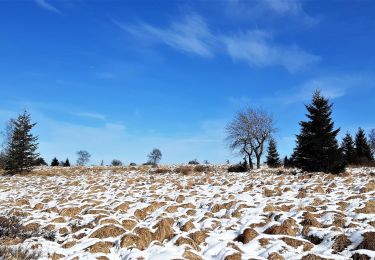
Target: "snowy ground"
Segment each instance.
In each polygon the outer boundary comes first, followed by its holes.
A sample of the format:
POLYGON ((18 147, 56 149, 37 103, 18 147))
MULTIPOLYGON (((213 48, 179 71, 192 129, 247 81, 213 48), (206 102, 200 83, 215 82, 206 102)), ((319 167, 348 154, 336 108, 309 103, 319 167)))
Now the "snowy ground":
POLYGON ((98 168, 79 170, 54 169, 46 168, 27 176, 0 176, 0 215, 12 214, 20 217, 23 225, 30 230, 36 229, 55 231, 57 236, 54 241, 34 237, 23 240, 0 238, 0 244, 18 244, 41 251, 44 259, 216 259, 322 259, 317 256, 330 259, 375 259, 375 168, 355 168, 341 176, 272 171, 265 169, 248 173, 227 173, 224 167, 217 166, 206 172, 175 173, 173 166, 168 173, 156 173, 154 169, 145 167, 112 169, 98 168))

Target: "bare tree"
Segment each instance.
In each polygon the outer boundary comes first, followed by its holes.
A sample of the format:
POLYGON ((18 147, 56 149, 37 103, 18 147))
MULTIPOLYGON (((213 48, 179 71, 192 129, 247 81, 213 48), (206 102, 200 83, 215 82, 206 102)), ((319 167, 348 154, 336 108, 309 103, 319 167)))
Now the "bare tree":
POLYGON ((91 155, 88 151, 82 150, 81 150, 77 152, 77 156, 78 156, 76 163, 78 166, 82 166, 86 165, 89 161, 91 157, 91 155))
POLYGON ((9 146, 9 145, 11 142, 14 129, 15 121, 14 119, 10 119, 6 124, 4 131, 3 131, 0 133, 2 137, 2 141, 0 149, 0 168, 4 168, 5 166, 6 160, 6 156, 8 152, 9 146))
POLYGON ((372 129, 369 134, 369 143, 372 154, 375 156, 375 129, 372 129))
POLYGON ((148 156, 149 162, 154 165, 155 165, 161 160, 162 156, 162 154, 160 150, 156 148, 154 148, 150 154, 148 156))
POLYGON ((260 162, 264 149, 264 145, 266 142, 276 130, 274 127, 274 122, 272 116, 265 111, 260 109, 247 108, 239 112, 238 112, 234 120, 227 125, 226 130, 228 136, 226 140, 229 142, 229 147, 233 150, 239 150, 240 153, 248 156, 250 168, 252 168, 252 156, 254 155, 256 159, 256 163, 258 170, 260 167, 260 162))
POLYGON ((253 169, 253 164, 252 159, 254 151, 251 142, 251 133, 249 128, 244 123, 243 115, 240 111, 235 117, 232 121, 228 123, 225 130, 227 135, 226 140, 229 148, 233 151, 237 151, 241 155, 247 156, 249 163, 250 169, 253 169))

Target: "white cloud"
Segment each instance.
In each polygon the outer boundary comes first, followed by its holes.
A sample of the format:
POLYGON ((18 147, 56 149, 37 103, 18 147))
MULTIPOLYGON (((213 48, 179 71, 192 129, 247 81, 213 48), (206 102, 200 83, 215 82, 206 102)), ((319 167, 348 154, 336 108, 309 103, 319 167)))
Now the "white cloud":
POLYGON ((49 3, 45 0, 35 0, 36 3, 41 7, 45 9, 56 13, 61 14, 61 11, 49 3))
POLYGON ((134 35, 144 39, 153 40, 167 45, 178 50, 206 57, 210 57, 213 55, 212 50, 212 45, 214 40, 208 27, 204 20, 200 15, 192 14, 184 17, 181 22, 172 22, 168 28, 160 28, 144 23, 134 26, 125 25, 118 22, 114 22, 119 26, 126 31, 134 35))
POLYGON ((320 57, 303 50, 296 45, 282 46, 274 43, 271 33, 260 30, 249 30, 245 33, 223 34, 214 33, 205 22, 203 18, 196 14, 186 16, 182 21, 174 22, 167 28, 161 28, 144 23, 136 25, 127 25, 117 22, 114 23, 140 40, 150 44, 154 43, 163 44, 180 51, 191 53, 204 57, 213 57, 219 52, 223 53, 229 56, 234 60, 239 60, 247 62, 251 66, 262 67, 277 66, 281 66, 285 68, 290 72, 301 70, 319 61, 320 57))
POLYGON ((74 114, 77 116, 91 118, 91 119, 104 120, 106 119, 106 116, 98 113, 86 112, 82 112, 74 114))
POLYGON ((223 41, 226 47, 228 54, 235 60, 242 60, 247 62, 250 66, 265 67, 277 65, 285 67, 288 71, 293 72, 303 69, 311 65, 316 63, 320 60, 319 56, 314 55, 302 50, 296 46, 280 46, 272 43, 271 39, 271 35, 263 31, 256 30, 229 37, 224 37, 223 41))

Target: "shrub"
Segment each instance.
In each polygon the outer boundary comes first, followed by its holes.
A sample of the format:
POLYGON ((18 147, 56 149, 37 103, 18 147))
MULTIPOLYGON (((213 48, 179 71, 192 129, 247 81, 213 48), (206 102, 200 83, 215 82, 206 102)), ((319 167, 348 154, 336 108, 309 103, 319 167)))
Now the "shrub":
POLYGON ((241 163, 238 164, 229 166, 227 171, 230 172, 246 172, 247 170, 247 169, 246 165, 245 165, 241 163))
POLYGON ((194 171, 197 172, 206 172, 210 170, 210 167, 205 165, 198 165, 194 167, 194 171))
POLYGON ((170 172, 170 170, 166 168, 159 168, 155 170, 154 173, 162 174, 170 172))
POLYGON ((184 175, 188 175, 192 173, 193 171, 192 167, 186 166, 181 166, 177 168, 176 167, 176 172, 179 173, 183 174, 184 175))
POLYGON ((193 165, 199 165, 199 163, 197 159, 195 159, 190 161, 189 160, 188 164, 193 165))
POLYGON ((128 165, 131 166, 137 166, 137 164, 133 162, 132 162, 128 165))
POLYGON ((122 161, 118 160, 119 159, 114 159, 113 161, 112 159, 111 165, 114 166, 122 166, 123 165, 122 161))

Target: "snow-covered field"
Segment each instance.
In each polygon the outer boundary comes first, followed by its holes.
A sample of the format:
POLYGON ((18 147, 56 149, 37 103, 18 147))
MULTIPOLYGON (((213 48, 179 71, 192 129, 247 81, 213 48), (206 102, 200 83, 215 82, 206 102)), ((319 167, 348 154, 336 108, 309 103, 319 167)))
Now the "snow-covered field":
POLYGON ((0 245, 21 244, 26 247, 41 251, 43 259, 224 259, 322 259, 318 257, 334 259, 375 259, 375 168, 365 168, 349 169, 347 174, 337 176, 326 174, 307 174, 265 169, 248 173, 227 173, 224 166, 216 166, 205 172, 193 172, 177 173, 171 165, 168 173, 156 173, 154 169, 143 166, 130 168, 55 169, 47 168, 27 176, 0 176, 0 215, 12 214, 18 216, 27 230, 47 230, 57 232, 54 242, 38 236, 23 240, 0 237, 0 245))

